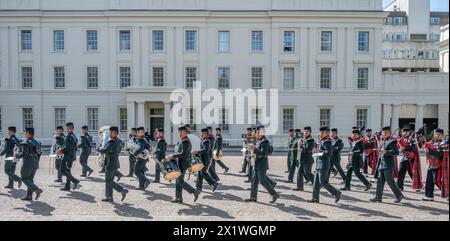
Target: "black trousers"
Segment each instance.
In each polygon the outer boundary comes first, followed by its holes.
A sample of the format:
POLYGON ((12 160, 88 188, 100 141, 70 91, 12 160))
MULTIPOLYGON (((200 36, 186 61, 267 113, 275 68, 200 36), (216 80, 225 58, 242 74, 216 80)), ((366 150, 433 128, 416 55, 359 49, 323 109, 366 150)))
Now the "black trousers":
POLYGON ((55 159, 55 168, 57 172, 57 178, 58 180, 62 180, 62 175, 61 166, 62 160, 60 159, 55 159))
POLYGON ((291 160, 289 163, 290 165, 288 169, 288 181, 293 181, 295 175, 295 171, 298 166, 298 160, 291 160))
POLYGON ((429 168, 427 171, 427 175, 425 189, 425 193, 426 197, 430 198, 434 198, 434 189, 438 182, 438 169, 429 168))
POLYGON ((157 160, 155 163, 155 182, 160 182, 160 180, 161 172, 162 172, 160 163, 157 160))
POLYGON ((135 169, 136 159, 133 155, 129 155, 129 172, 128 176, 133 176, 134 172, 135 174, 135 169))
POLYGON ((198 191, 202 191, 203 184, 203 180, 204 180, 210 185, 212 185, 216 183, 216 182, 211 176, 208 172, 208 164, 205 163, 205 165, 203 169, 199 171, 197 177, 196 188, 198 191))
POLYGON ((221 168, 226 170, 229 169, 228 166, 226 166, 224 162, 221 160, 216 160, 217 163, 221 168))
POLYGON ((251 188, 251 194, 250 195, 252 199, 257 200, 258 187, 260 183, 267 191, 268 191, 270 195, 274 196, 278 194, 277 193, 274 188, 273 182, 274 181, 267 177, 267 170, 262 170, 258 168, 255 168, 252 179, 251 188))
POLYGON ((411 160, 407 159, 404 159, 400 162, 399 169, 397 184, 400 189, 403 189, 404 187, 404 182, 407 172, 411 179, 412 179, 411 160))
POLYGON ((90 153, 91 152, 81 152, 80 157, 80 163, 82 167, 82 174, 84 175, 88 174, 86 173, 93 170, 88 166, 88 160, 90 153))
POLYGON ((247 170, 248 164, 249 166, 249 161, 247 157, 245 155, 244 160, 242 167, 242 172, 246 172, 247 170))
POLYGON ((216 160, 212 159, 210 160, 211 164, 210 167, 208 171, 210 175, 214 180, 219 181, 220 179, 217 174, 216 169, 216 160))
POLYGON ((352 175, 354 171, 355 175, 366 187, 370 185, 370 183, 367 179, 361 172, 359 167, 355 168, 352 166, 350 166, 347 171, 347 173, 345 181, 345 187, 349 188, 351 187, 352 175))
POLYGON ((312 163, 310 163, 300 162, 300 164, 297 176, 297 188, 302 189, 304 188, 304 180, 305 178, 306 182, 313 182, 314 180, 314 176, 312 173, 312 163))
POLYGON ((334 196, 338 195, 339 191, 335 188, 329 183, 329 175, 331 167, 330 168, 326 168, 319 170, 316 171, 314 181, 313 196, 313 200, 319 201, 320 197, 319 198, 320 190, 323 186, 328 192, 334 196))
POLYGON ((125 189, 123 187, 114 181, 114 178, 117 174, 117 169, 111 169, 105 168, 105 197, 108 198, 113 198, 113 190, 116 190, 117 192, 121 192, 125 189))
POLYGON ((139 181, 139 188, 144 188, 145 184, 145 183, 149 182, 149 180, 145 175, 145 168, 147 161, 148 160, 137 159, 135 162, 134 170, 134 174, 135 174, 139 181))
POLYGON ((334 160, 332 160, 332 168, 334 167, 341 177, 344 182, 346 181, 346 176, 345 172, 342 167, 340 161, 334 160))
POLYGON ((187 191, 188 193, 192 194, 196 192, 195 188, 194 188, 184 180, 186 172, 189 167, 190 163, 189 162, 191 161, 184 161, 180 163, 179 164, 180 169, 181 173, 181 176, 176 179, 176 199, 181 200, 183 200, 182 193, 183 190, 187 191))
POLYGON ((21 180, 21 178, 15 174, 16 170, 16 164, 18 163, 11 161, 13 160, 7 160, 6 162, 5 160, 4 169, 5 173, 8 177, 8 186, 13 187, 14 183, 14 181, 17 182, 21 180))
POLYGON ((380 169, 379 172, 379 176, 377 180, 376 196, 374 197, 377 199, 382 200, 383 193, 385 184, 387 182, 390 188, 394 194, 397 199, 399 199, 403 196, 400 189, 398 187, 395 183, 394 179, 393 178, 393 170, 387 169, 380 169))
POLYGON ((35 186, 34 179, 37 169, 36 167, 32 167, 22 166, 21 171, 21 177, 22 181, 27 187, 27 194, 26 194, 28 198, 32 197, 32 194, 38 190, 40 189, 38 188, 36 184, 35 186))
POLYGON ((62 160, 61 167, 62 175, 66 177, 66 181, 65 186, 66 189, 70 189, 71 183, 78 183, 79 181, 72 175, 71 170, 73 163, 73 161, 68 161, 62 160))

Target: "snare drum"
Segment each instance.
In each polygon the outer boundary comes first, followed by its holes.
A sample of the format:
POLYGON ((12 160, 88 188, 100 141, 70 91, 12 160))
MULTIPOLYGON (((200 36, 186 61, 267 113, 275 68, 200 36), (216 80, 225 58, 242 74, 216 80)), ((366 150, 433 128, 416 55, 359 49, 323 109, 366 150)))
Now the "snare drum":
POLYGON ((177 162, 171 161, 167 161, 169 162, 164 162, 164 179, 168 181, 172 181, 176 179, 181 176, 181 172, 177 162))
POLYGON ((202 157, 192 157, 191 166, 190 168, 192 173, 195 173, 201 171, 205 166, 202 159, 200 158, 202 157))

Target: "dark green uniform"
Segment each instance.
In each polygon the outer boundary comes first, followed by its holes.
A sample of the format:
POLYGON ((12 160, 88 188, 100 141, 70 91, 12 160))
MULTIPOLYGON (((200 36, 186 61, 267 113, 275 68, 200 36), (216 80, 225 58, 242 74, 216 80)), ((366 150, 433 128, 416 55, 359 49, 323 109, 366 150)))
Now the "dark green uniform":
POLYGON ((40 188, 35 185, 34 180, 35 175, 38 168, 40 155, 41 155, 41 143, 32 138, 25 141, 20 144, 20 151, 19 158, 23 158, 23 164, 21 170, 21 176, 22 182, 27 186, 27 190, 26 199, 31 200, 33 193, 38 192, 43 192, 40 188))
POLYGON ((298 140, 297 136, 296 136, 289 138, 288 146, 289 150, 288 155, 288 172, 289 170, 288 178, 288 182, 293 182, 295 171, 299 164, 298 157, 298 140))
MULTIPOLYGON (((5 160, 4 169, 5 173, 8 177, 8 185, 4 188, 13 188, 14 186, 14 182, 19 182, 21 181, 20 177, 15 174, 16 170, 16 161, 12 160, 5 160)), ((10 136, 9 138, 5 138, 4 143, 4 148, 0 154, 0 156, 1 156, 5 155, 5 159, 9 158, 14 156, 14 148, 19 146, 20 142, 22 141, 15 136, 10 136)))
POLYGON ((363 183, 366 188, 369 188, 371 185, 369 181, 366 178, 361 172, 360 169, 363 159, 362 155, 364 154, 364 150, 365 148, 362 139, 355 141, 352 144, 352 149, 353 155, 352 155, 350 164, 348 168, 346 177, 345 186, 346 190, 351 188, 352 175, 354 171, 357 178, 363 183))
POLYGON ((305 137, 303 144, 300 148, 301 148, 301 152, 300 159, 299 168, 297 176, 297 187, 299 190, 303 190, 304 186, 304 179, 308 182, 313 182, 314 176, 312 173, 312 166, 314 161, 312 156, 315 143, 314 139, 310 136, 306 138, 305 137))
POLYGON ((316 165, 316 171, 314 183, 313 194, 313 200, 319 202, 319 198, 320 190, 323 186, 331 194, 336 197, 341 193, 329 183, 329 175, 332 164, 331 163, 331 159, 333 152, 333 146, 331 138, 327 138, 321 140, 318 147, 318 151, 323 154, 321 157, 318 157, 316 165))
POLYGON ((341 152, 344 147, 344 142, 339 138, 335 138, 337 139, 332 139, 333 149, 333 153, 331 158, 332 166, 333 167, 337 170, 344 182, 345 182, 346 178, 346 175, 341 165, 341 152))
POLYGON ((192 146, 187 136, 180 140, 177 145, 179 147, 175 151, 173 158, 178 161, 179 166, 181 174, 176 180, 176 200, 183 201, 182 192, 183 188, 186 191, 191 194, 198 193, 198 191, 186 182, 184 180, 185 174, 191 164, 191 152, 192 146))
POLYGON ((375 199, 381 201, 382 199, 385 183, 387 182, 390 188, 394 194, 397 200, 404 198, 402 193, 396 184, 393 178, 393 175, 395 167, 395 161, 394 159, 396 155, 399 155, 399 150, 397 144, 397 139, 390 137, 392 138, 387 138, 381 142, 381 149, 385 149, 385 154, 380 157, 379 175, 377 180, 377 184, 376 193, 375 199))
POLYGON ((275 190, 273 181, 269 180, 267 175, 267 171, 269 168, 268 160, 268 156, 270 152, 270 143, 264 136, 257 141, 255 150, 254 151, 256 157, 251 186, 251 199, 256 201, 257 199, 258 187, 260 183, 273 197, 278 197, 279 195, 275 190))
POLYGON ((100 153, 105 154, 105 197, 108 199, 113 200, 113 189, 117 191, 122 193, 125 189, 123 187, 114 181, 114 177, 118 169, 120 168, 119 155, 121 151, 121 140, 117 138, 112 140, 111 137, 103 148, 96 150, 100 153))
POLYGON ((76 137, 72 132, 65 137, 64 142, 62 148, 62 150, 64 154, 62 158, 61 167, 62 175, 67 177, 64 189, 66 190, 70 190, 70 188, 71 182, 78 186, 79 180, 78 180, 72 175, 71 170, 73 163, 76 159, 77 145, 77 139, 76 137))
MULTIPOLYGON (((129 161, 129 170, 128 177, 133 177, 135 171, 134 169, 136 161, 136 159, 134 155, 130 152, 129 153, 128 157, 129 161)), ((130 140, 135 143, 137 142, 138 138, 134 136, 130 136, 130 140)))
MULTIPOLYGON (((62 158, 56 158, 55 161, 55 168, 57 172, 57 177, 56 181, 58 182, 62 182, 62 172, 61 168, 62 158)), ((57 135, 54 137, 53 152, 54 152, 58 151, 56 150, 57 146, 61 146, 62 147, 64 143, 65 135, 63 134, 59 135, 57 135)))
POLYGON ((216 169, 216 160, 212 159, 213 153, 213 143, 215 143, 215 137, 211 135, 210 137, 209 135, 209 140, 211 144, 209 147, 209 151, 210 163, 211 161, 210 167, 208 171, 210 175, 214 180, 219 181, 220 179, 217 174, 216 169))
POLYGON ((81 149, 80 156, 80 163, 82 167, 82 175, 85 176, 86 176, 88 172, 92 172, 93 171, 88 165, 88 159, 91 153, 92 149, 92 137, 88 134, 84 135, 83 135, 80 137, 81 141, 80 145, 77 147, 81 149))
POLYGON ((139 189, 144 190, 147 188, 150 183, 150 181, 145 175, 145 168, 147 161, 148 163, 148 157, 147 159, 139 158, 139 154, 143 153, 144 151, 149 149, 149 144, 144 137, 138 139, 136 143, 140 147, 133 153, 131 153, 135 156, 136 160, 134 170, 136 176, 138 177, 139 181, 139 189))
POLYGON ((215 183, 217 183, 211 176, 207 171, 209 167, 211 164, 210 160, 212 159, 209 151, 211 147, 211 144, 210 139, 206 138, 202 140, 201 144, 201 148, 197 154, 197 156, 198 156, 203 160, 205 167, 199 172, 197 177, 196 188, 198 191, 202 191, 203 181, 204 178, 208 184, 212 186, 217 184, 215 183))
MULTIPOLYGON (((217 135, 214 142, 213 149, 214 150, 222 150, 223 143, 223 139, 221 135, 217 135)), ((222 160, 216 160, 217 163, 221 168, 225 170, 225 172, 228 172, 229 168, 229 167, 226 166, 222 160)))
POLYGON ((165 171, 161 169, 161 165, 160 163, 165 159, 167 147, 167 143, 165 139, 163 138, 159 138, 157 141, 155 155, 158 162, 155 163, 155 182, 160 182, 161 171, 165 171))

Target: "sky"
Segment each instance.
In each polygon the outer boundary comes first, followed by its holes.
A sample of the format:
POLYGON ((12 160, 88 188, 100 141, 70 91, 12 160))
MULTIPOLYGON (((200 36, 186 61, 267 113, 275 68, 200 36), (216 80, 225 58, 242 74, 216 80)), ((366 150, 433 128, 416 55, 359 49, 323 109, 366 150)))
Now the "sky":
MULTIPOLYGON (((430 0, 431 2, 431 11, 435 11, 448 12, 449 10, 449 4, 448 0, 430 0)), ((392 0, 383 0, 384 2, 384 6, 388 5, 390 3, 394 1, 392 0)))

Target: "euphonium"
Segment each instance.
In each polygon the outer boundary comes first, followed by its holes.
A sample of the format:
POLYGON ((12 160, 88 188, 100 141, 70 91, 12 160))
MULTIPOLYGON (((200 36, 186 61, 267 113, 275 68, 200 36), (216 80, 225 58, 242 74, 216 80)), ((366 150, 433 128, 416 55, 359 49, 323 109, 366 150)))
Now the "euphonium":
MULTIPOLYGON (((132 154, 137 151, 140 147, 140 146, 131 139, 130 138, 127 142, 126 147, 132 154)), ((134 157, 142 159, 148 159, 150 157, 150 153, 149 150, 146 149, 141 152, 141 153, 134 157)))
MULTIPOLYGON (((109 126, 104 126, 98 129, 98 136, 99 140, 98 143, 101 149, 103 147, 109 139, 109 126)), ((99 153, 97 159, 98 163, 100 167, 104 167, 105 166, 106 158, 104 154, 99 153)))

